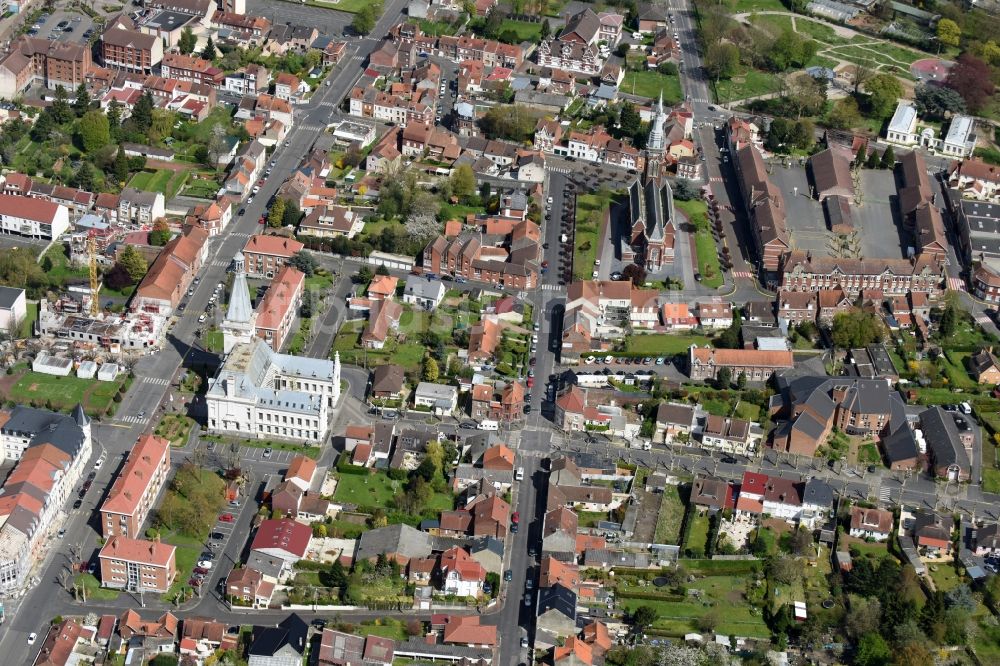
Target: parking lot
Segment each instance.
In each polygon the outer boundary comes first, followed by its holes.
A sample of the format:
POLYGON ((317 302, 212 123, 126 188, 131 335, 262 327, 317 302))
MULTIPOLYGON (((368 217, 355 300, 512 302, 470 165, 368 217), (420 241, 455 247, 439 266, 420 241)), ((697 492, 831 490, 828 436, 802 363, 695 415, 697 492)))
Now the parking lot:
POLYGON ((93 21, 89 16, 64 10, 57 10, 47 17, 43 14, 41 19, 30 29, 28 34, 37 37, 55 41, 85 43, 89 38, 88 31, 92 30, 94 26, 93 21))
MULTIPOLYGON (((288 464, 297 453, 292 451, 240 445, 239 450, 240 460, 268 462, 278 464, 288 464)), ((205 450, 210 460, 214 457, 223 460, 229 456, 229 445, 210 442, 200 442, 197 447, 205 450)))

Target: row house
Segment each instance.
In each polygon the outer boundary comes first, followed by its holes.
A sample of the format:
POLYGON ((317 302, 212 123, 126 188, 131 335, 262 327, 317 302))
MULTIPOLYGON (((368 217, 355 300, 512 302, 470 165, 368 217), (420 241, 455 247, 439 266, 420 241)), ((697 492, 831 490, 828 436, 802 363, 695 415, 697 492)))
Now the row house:
POLYGON ((134 311, 155 313, 168 316, 176 309, 182 297, 205 262, 208 250, 208 232, 200 226, 188 226, 184 232, 167 243, 154 261, 138 286, 130 303, 130 308, 134 311))
POLYGON ((753 455, 757 449, 763 437, 763 432, 759 425, 743 419, 722 417, 713 415, 708 415, 701 431, 701 442, 703 447, 722 451, 730 454, 747 455, 753 455))
POLYGON ((472 387, 469 408, 470 417, 478 421, 491 420, 507 424, 523 420, 523 411, 525 403, 525 388, 519 381, 512 381, 500 387, 483 384, 477 384, 472 387))
POLYGON ((226 11, 216 11, 211 17, 211 26, 219 30, 219 35, 221 39, 239 44, 243 46, 259 46, 266 40, 271 29, 271 22, 263 16, 256 16, 226 11))
POLYGON ((301 251, 305 247, 302 243, 294 239, 273 235, 255 234, 248 239, 242 251, 247 275, 254 278, 266 278, 270 279, 280 272, 281 268, 289 262, 294 255, 301 251))
POLYGON ((463 35, 459 36, 441 36, 438 40, 437 48, 441 55, 457 62, 466 61, 480 61, 488 68, 503 67, 515 70, 523 63, 523 53, 520 47, 516 45, 505 44, 497 41, 472 37, 463 35))
POLYGON ((298 103, 302 101, 305 94, 309 92, 309 88, 308 84, 302 81, 296 76, 286 72, 281 72, 275 79, 275 98, 292 103, 298 103))
POLYGON ((163 217, 165 213, 165 204, 163 194, 158 192, 149 192, 132 188, 124 188, 119 196, 118 221, 128 220, 140 225, 151 225, 154 221, 163 217))
POLYGON ((299 226, 299 233, 319 238, 334 238, 340 236, 348 238, 353 238, 364 229, 364 218, 361 213, 344 206, 328 205, 324 206, 316 206, 302 221, 299 226))
POLYGON ((252 193, 252 189, 264 170, 266 162, 266 150, 264 145, 257 140, 253 140, 245 147, 237 157, 232 168, 225 179, 225 188, 227 192, 242 200, 252 193))
POLYGON ((460 156, 461 148, 455 135, 444 129, 429 123, 411 123, 403 128, 401 141, 402 155, 411 158, 421 158, 425 156, 443 162, 452 162, 460 156))
POLYGON ((627 410, 608 399, 607 395, 572 386, 555 400, 554 423, 565 432, 602 432, 611 436, 632 439, 638 437, 641 426, 641 418, 633 411, 627 410))
POLYGON ((449 274, 457 277, 500 285, 508 288, 519 289, 533 288, 537 284, 538 276, 541 233, 537 225, 528 219, 514 225, 503 246, 492 247, 484 245, 476 236, 447 239, 440 235, 426 247, 423 254, 423 269, 440 275, 449 274))
POLYGON ((207 84, 213 87, 218 87, 222 85, 225 77, 224 71, 213 65, 210 61, 194 56, 187 56, 177 53, 168 53, 163 56, 161 67, 162 77, 182 81, 188 81, 207 84))
POLYGON ((266 67, 251 63, 224 77, 223 88, 226 92, 239 96, 250 95, 257 95, 267 90, 270 83, 270 74, 266 67))
POLYGON ((571 132, 567 140, 566 155, 579 159, 610 164, 628 169, 641 170, 644 165, 644 161, 639 151, 631 145, 615 139, 602 128, 592 128, 588 133, 576 132, 571 132))
POLYGON ((305 281, 305 274, 291 266, 285 265, 278 272, 269 286, 262 301, 257 308, 256 335, 266 341, 275 352, 279 352, 286 341, 301 307, 305 281))
POLYGON ((853 301, 865 290, 880 290, 885 296, 904 295, 911 291, 927 293, 932 299, 941 295, 944 277, 943 266, 927 256, 919 256, 908 259, 842 259, 814 256, 810 253, 797 250, 787 254, 782 261, 781 289, 787 291, 815 292, 826 289, 840 289, 853 301))
POLYGON ((736 504, 737 513, 759 517, 764 514, 791 522, 796 522, 811 529, 822 523, 834 508, 834 491, 825 481, 815 479, 803 482, 747 471, 743 475, 736 504))
POLYGON ((753 143, 744 146, 734 153, 734 164, 742 197, 742 205, 751 222, 751 231, 761 267, 766 271, 775 271, 779 269, 782 256, 791 249, 790 239, 786 223, 786 212, 784 198, 779 188, 771 182, 760 151, 753 143))

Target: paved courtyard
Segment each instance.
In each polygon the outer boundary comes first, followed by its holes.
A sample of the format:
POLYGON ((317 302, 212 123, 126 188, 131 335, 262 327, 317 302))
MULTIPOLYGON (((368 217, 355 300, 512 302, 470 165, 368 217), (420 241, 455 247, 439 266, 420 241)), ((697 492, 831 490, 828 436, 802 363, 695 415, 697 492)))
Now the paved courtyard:
MULTIPOLYGON (((851 210, 855 228, 859 233, 861 258, 899 258, 907 256, 907 247, 912 244, 908 232, 902 229, 896 209, 897 192, 893 171, 862 169, 860 177, 861 187, 859 204, 852 202, 851 210)), ((775 159, 772 163, 771 178, 783 194, 786 203, 788 232, 793 249, 810 251, 818 256, 831 256, 834 236, 828 228, 822 204, 814 199, 806 168, 795 161, 789 161, 787 167, 775 159)))
POLYGON ((731 520, 723 520, 720 526, 720 534, 725 536, 729 543, 731 543, 737 550, 748 545, 749 536, 757 526, 756 518, 746 515, 735 514, 731 520))

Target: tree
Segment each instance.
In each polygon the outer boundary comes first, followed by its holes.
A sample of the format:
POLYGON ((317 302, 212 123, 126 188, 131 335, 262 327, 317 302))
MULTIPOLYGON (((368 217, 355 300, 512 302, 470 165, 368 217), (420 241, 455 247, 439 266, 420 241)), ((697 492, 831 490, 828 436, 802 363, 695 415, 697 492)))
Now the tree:
POLYGON ((57 85, 55 91, 53 101, 48 110, 52 115, 53 120, 60 125, 64 124, 70 121, 75 115, 69 103, 66 89, 61 85, 57 85))
POLYGON ((961 39, 961 29, 957 23, 953 20, 948 18, 941 18, 937 25, 937 37, 940 43, 946 46, 957 47, 961 39))
POLYGON ((426 244, 430 240, 438 235, 440 231, 440 224, 438 223, 435 215, 427 212, 416 212, 408 216, 405 225, 406 233, 414 240, 422 245, 426 244))
POLYGON ((640 634, 644 633, 646 629, 653 625, 659 618, 659 613, 655 608, 647 605, 640 605, 631 614, 629 619, 635 633, 640 634))
POLYGON ((148 269, 148 264, 145 258, 136 250, 134 246, 128 245, 123 249, 117 263, 123 267, 133 282, 137 282, 142 279, 148 269))
POLYGON ((813 537, 809 530, 800 527, 793 532, 789 539, 789 545, 792 553, 802 556, 811 552, 813 544, 813 537))
POLYGON ((768 577, 781 584, 790 585, 795 583, 802 577, 804 569, 804 564, 802 560, 793 557, 783 556, 771 559, 767 568, 768 577))
POLYGON ((881 635, 874 631, 871 631, 863 635, 857 647, 854 663, 860 666, 887 666, 890 662, 892 656, 889 646, 881 635))
POLYGON ((139 133, 147 133, 152 123, 152 114, 154 106, 152 97, 150 92, 146 91, 139 99, 134 106, 130 118, 139 133))
POLYGON ((209 37, 203 49, 200 54, 202 58, 209 61, 213 61, 217 56, 217 51, 213 39, 209 37))
POLYGON ((545 41, 552 33, 550 24, 548 18, 543 20, 540 31, 540 40, 545 41))
POLYGON ((182 31, 178 44, 181 54, 185 55, 189 55, 194 51, 197 42, 197 38, 190 27, 185 27, 182 31))
POLYGON ((948 608, 957 608, 967 612, 971 612, 975 610, 977 603, 968 585, 966 584, 961 584, 945 593, 945 606, 948 608))
POLYGON ((484 181, 480 186, 479 191, 480 205, 485 208, 488 204, 492 194, 492 190, 491 185, 489 181, 484 181))
POLYGON ((674 199, 682 201, 687 201, 699 198, 699 190, 690 180, 683 178, 678 178, 675 182, 673 192, 674 199))
POLYGON ((889 116, 893 111, 898 101, 903 95, 903 88, 898 78, 890 74, 884 73, 877 73, 870 78, 865 87, 869 96, 868 101, 873 117, 881 119, 889 116))
POLYGON ((277 228, 283 224, 284 214, 286 204, 284 198, 279 198, 274 201, 269 212, 268 221, 269 226, 277 228))
POLYGON ((165 220, 161 218, 155 221, 151 233, 150 231, 149 240, 150 244, 154 246, 164 246, 170 239, 172 234, 165 220))
POLYGON ((817 115, 821 112, 827 101, 826 84, 812 77, 807 76, 794 79, 789 83, 786 99, 796 113, 796 117, 817 115))
POLYGON ((877 150, 872 149, 867 158, 865 165, 866 168, 873 169, 878 168, 880 163, 879 156, 877 150))
POLYGON ((960 306, 956 297, 952 294, 948 294, 945 305, 939 323, 939 333, 941 337, 947 339, 954 335, 962 317, 960 306))
POLYGON ((288 263, 308 277, 314 275, 317 265, 317 263, 313 255, 309 252, 304 251, 300 251, 291 257, 288 263))
POLYGON ((535 116, 524 106, 516 104, 512 106, 501 105, 490 108, 479 121, 480 126, 488 138, 494 139, 503 138, 518 142, 528 141, 533 135, 536 122, 535 116))
POLYGON ((79 167, 75 173, 71 183, 73 187, 88 191, 92 191, 96 189, 95 176, 94 168, 90 162, 82 161, 79 167))
POLYGON ((835 345, 843 349, 863 347, 882 340, 885 332, 884 325, 881 320, 875 313, 861 310, 846 311, 835 315, 832 327, 832 338, 835 345))
POLYGON ((915 103, 919 116, 931 120, 942 120, 953 114, 966 112, 966 104, 961 95, 953 89, 938 85, 921 85, 915 91, 915 103))
POLYGON ((892 146, 888 146, 882 155, 879 165, 881 169, 892 169, 895 164, 894 152, 892 146))
POLYGON ((364 6, 360 11, 356 13, 352 22, 352 27, 358 34, 367 35, 373 30, 382 11, 382 2, 373 2, 364 6))
POLYGON ((852 96, 847 96, 836 101, 827 116, 827 122, 832 128, 845 130, 853 128, 861 122, 861 118, 860 109, 856 99, 852 96))
POLYGON ((864 56, 859 56, 851 60, 854 67, 854 94, 858 95, 862 87, 866 85, 868 81, 876 71, 876 64, 870 57, 864 56))
POLYGON ((372 269, 368 265, 364 265, 360 268, 359 268, 355 276, 356 282, 362 284, 371 282, 374 276, 372 269))
POLYGON ((424 359, 422 375, 424 381, 431 382, 436 382, 439 377, 439 368, 437 363, 434 358, 429 356, 424 359))
POLYGON ((706 51, 704 66, 707 74, 718 82, 722 79, 729 79, 740 72, 740 52, 738 47, 730 42, 717 42, 709 45, 706 51))
POLYGON ((619 114, 619 123, 620 129, 623 135, 630 137, 637 135, 641 130, 641 117, 633 104, 627 101, 622 104, 619 114))
POLYGON ((44 111, 39 114, 37 119, 31 130, 30 135, 33 140, 40 143, 48 140, 56 127, 55 121, 51 113, 44 111))
POLYGON ((287 226, 296 226, 302 218, 302 212, 297 202, 288 198, 285 204, 285 208, 283 216, 283 224, 287 226))
POLYGON ((623 279, 631 281, 633 285, 639 286, 646 282, 647 271, 642 266, 632 263, 631 263, 622 270, 622 275, 623 279))
POLYGON ((86 112, 90 110, 91 99, 84 83, 80 83, 77 88, 76 95, 73 105, 74 110, 77 117, 83 116, 86 112))
POLYGON ((718 370, 716 378, 716 386, 721 389, 726 389, 730 387, 732 383, 732 370, 728 367, 723 367, 718 370))
POLYGON ((116 100, 112 100, 107 109, 106 114, 108 118, 109 127, 113 138, 117 138, 118 133, 120 130, 122 105, 116 100))
POLYGON ((476 182, 475 174, 469 164, 462 164, 453 170, 449 180, 451 185, 452 193, 456 196, 462 198, 471 196, 475 192, 476 182))
POLYGON ((109 121, 105 114, 97 110, 92 110, 86 112, 79 120, 77 124, 77 139, 82 149, 88 153, 94 153, 110 143, 111 139, 109 121))
POLYGON ((115 178, 119 183, 123 183, 127 181, 129 173, 129 166, 128 159, 121 144, 119 145, 113 165, 113 174, 115 178))
POLYGON ((959 56, 955 64, 949 71, 945 86, 954 90, 963 98, 969 111, 976 114, 983 109, 992 99, 995 88, 992 78, 992 73, 986 62, 966 52, 959 56))
POLYGON ((678 66, 673 62, 668 60, 657 65, 657 72, 666 76, 676 76, 678 73, 678 66))

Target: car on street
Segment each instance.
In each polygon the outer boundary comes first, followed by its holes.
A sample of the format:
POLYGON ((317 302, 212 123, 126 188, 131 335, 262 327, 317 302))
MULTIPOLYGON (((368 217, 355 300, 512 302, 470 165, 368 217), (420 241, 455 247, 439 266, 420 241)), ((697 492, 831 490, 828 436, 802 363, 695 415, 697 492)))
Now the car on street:
POLYGON ((477 427, 476 423, 467 421, 468 422, 462 422, 459 427, 462 429, 476 429, 477 427))
POLYGON ((230 523, 234 522, 234 518, 233 514, 229 513, 224 513, 219 516, 219 521, 230 523))
POLYGON ((74 501, 73 506, 74 509, 79 509, 82 505, 82 499, 78 499, 74 501))
POLYGON ((268 459, 270 458, 272 453, 272 449, 270 447, 266 447, 262 455, 263 458, 268 459))
POLYGON ((524 599, 524 606, 526 607, 530 607, 531 603, 531 595, 526 595, 524 599))
POLYGON ((516 524, 512 524, 510 528, 511 533, 517 533, 520 527, 516 524))
POLYGON ((211 569, 212 565, 212 561, 208 560, 202 560, 198 561, 197 566, 204 569, 211 569))
POLYGON ((508 582, 512 581, 512 571, 513 570, 509 569, 505 571, 504 576, 504 580, 508 582))
POLYGON ((36 642, 37 638, 37 633, 35 632, 31 632, 28 636, 27 640, 28 646, 32 645, 36 642))
POLYGON ((532 377, 528 377, 527 380, 526 384, 529 389, 533 387, 534 385, 534 378, 532 377))
POLYGON ((224 540, 225 536, 220 532, 213 532, 210 536, 211 541, 212 540, 219 541, 224 540))
POLYGON ((66 532, 65 528, 61 528, 57 533, 57 537, 61 539, 65 536, 66 532))
POLYGON ((515 511, 511 516, 511 520, 513 524, 519 524, 519 512, 515 511))
POLYGON ((207 574, 210 572, 206 569, 201 567, 196 567, 192 570, 197 574, 198 573, 203 574, 207 574))
POLYGON ((229 505, 234 507, 238 507, 241 505, 240 504, 239 500, 231 500, 229 503, 229 505))
POLYGON ((203 323, 205 322, 207 318, 206 314, 203 313, 199 316, 198 321, 199 323, 203 323))
POLYGON ((735 464, 738 462, 736 458, 732 456, 725 456, 721 458, 721 462, 722 462, 726 464, 735 464))
POLYGON ((535 366, 537 362, 537 357, 531 357, 531 359, 529 361, 529 366, 535 366))
POLYGON ((525 404, 524 408, 523 409, 524 413, 527 414, 531 412, 533 407, 529 404, 525 404))

